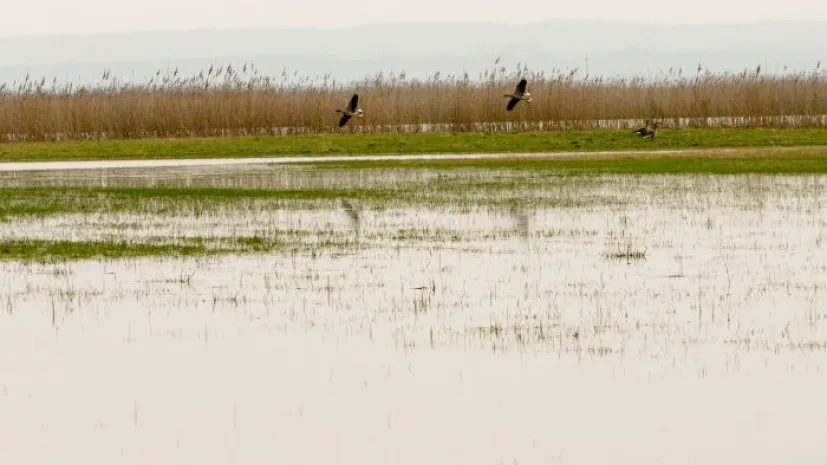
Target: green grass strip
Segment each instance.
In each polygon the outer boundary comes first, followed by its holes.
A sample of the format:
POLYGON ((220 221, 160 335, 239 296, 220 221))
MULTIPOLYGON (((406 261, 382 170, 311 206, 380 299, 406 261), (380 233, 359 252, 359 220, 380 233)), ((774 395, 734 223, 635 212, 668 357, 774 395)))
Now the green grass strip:
POLYGON ((119 140, 18 143, 0 143, 0 161, 57 161, 80 160, 230 158, 247 157, 321 155, 454 153, 508 153, 637 150, 689 149, 739 147, 817 146, 827 144, 827 131, 819 129, 662 129, 654 140, 643 140, 628 130, 597 130, 593 131, 466 133, 354 134, 291 136, 119 140))

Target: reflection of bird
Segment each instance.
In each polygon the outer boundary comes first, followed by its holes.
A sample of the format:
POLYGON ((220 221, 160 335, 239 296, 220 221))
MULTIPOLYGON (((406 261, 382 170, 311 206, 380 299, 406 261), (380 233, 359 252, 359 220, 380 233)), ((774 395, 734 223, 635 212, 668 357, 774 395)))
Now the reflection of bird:
POLYGON ((652 123, 647 121, 644 127, 639 129, 634 133, 645 138, 649 138, 651 139, 655 137, 655 134, 658 127, 658 122, 652 123))
POLYGON ((528 238, 529 234, 529 217, 525 210, 515 207, 510 208, 510 213, 516 224, 515 225, 518 232, 523 238, 528 238))
POLYGON ((363 111, 361 108, 357 108, 358 102, 358 94, 353 94, 353 95, 346 109, 344 110, 336 109, 336 112, 343 114, 339 122, 338 126, 343 127, 349 120, 352 116, 363 117, 363 111))
POLYGON ((507 111, 511 111, 516 106, 519 101, 524 100, 527 102, 531 102, 532 100, 531 93, 526 92, 527 81, 524 77, 516 86, 514 94, 506 94, 503 96, 511 98, 508 103, 506 107, 507 111))
POLYGON ((348 216, 357 232, 358 233, 360 229, 360 212, 355 209, 351 203, 344 199, 340 199, 345 212, 348 216))

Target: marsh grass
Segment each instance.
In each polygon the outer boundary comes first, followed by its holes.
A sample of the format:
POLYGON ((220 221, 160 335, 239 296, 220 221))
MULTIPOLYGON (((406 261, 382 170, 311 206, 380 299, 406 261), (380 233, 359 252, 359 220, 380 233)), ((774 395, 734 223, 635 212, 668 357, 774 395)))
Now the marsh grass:
POLYGON ((647 251, 643 249, 636 249, 631 247, 631 245, 628 245, 624 248, 620 248, 604 253, 604 257, 608 260, 613 261, 625 261, 629 263, 640 260, 646 260, 647 256, 647 251))
MULTIPOLYGON (((302 235, 275 235, 271 237, 249 236, 219 237, 165 237, 134 239, 115 238, 94 240, 59 240, 13 239, 0 240, 0 261, 5 260, 33 261, 47 263, 73 260, 100 259, 119 259, 141 257, 183 257, 250 254, 279 252, 288 253, 311 252, 315 254, 331 250, 343 250, 353 246, 352 241, 342 235, 324 238, 320 240, 312 234, 302 235)), ((182 275, 177 279, 184 283, 191 281, 192 275, 182 275)))
MULTIPOLYGON (((408 206, 450 207, 471 209, 486 208, 507 208, 529 201, 538 206, 569 208, 619 202, 615 197, 598 195, 587 199, 575 197, 567 190, 574 185, 571 178, 554 174, 532 176, 514 180, 506 178, 493 181, 480 177, 458 175, 436 177, 424 182, 411 181, 398 183, 393 187, 365 185, 351 188, 331 188, 319 185, 306 188, 286 189, 249 189, 217 188, 198 186, 188 188, 156 186, 134 187, 26 187, 0 188, 0 221, 11 221, 15 217, 38 217, 62 214, 108 214, 126 213, 160 215, 188 215, 196 218, 223 210, 244 211, 255 215, 269 211, 291 211, 300 209, 329 210, 344 218, 345 214, 340 205, 341 198, 358 202, 361 208, 381 211, 389 207, 408 206)), ((398 232, 400 236, 417 235, 416 230, 398 232)), ((582 186, 589 181, 575 183, 582 186)))
POLYGON ((49 262, 66 260, 120 258, 125 258, 145 256, 184 256, 203 255, 208 251, 203 245, 191 244, 156 244, 132 243, 121 241, 54 241, 32 240, 12 240, 8 241, 0 241, 0 260, 32 260, 40 262, 49 262))
POLYGON ((114 139, 315 134, 322 133, 447 131, 451 132, 531 130, 571 130, 628 128, 650 118, 662 121, 662 127, 703 127, 718 126, 779 128, 824 127, 827 123, 827 71, 821 69, 793 74, 766 75, 759 68, 738 73, 716 73, 700 68, 691 72, 671 70, 652 78, 620 78, 583 76, 576 72, 534 72, 521 65, 512 71, 497 65, 479 76, 435 74, 425 80, 409 79, 403 74, 380 74, 355 82, 342 83, 329 76, 262 76, 252 64, 238 69, 229 66, 213 67, 194 76, 182 76, 176 72, 156 76, 144 83, 119 81, 104 71, 99 84, 83 87, 35 78, 0 86, 0 141, 35 141, 73 139, 114 139), (535 101, 512 112, 504 112, 503 92, 510 92, 519 77, 527 77, 535 101), (343 106, 353 91, 360 93, 360 104, 367 117, 337 129, 335 108, 343 106))
POLYGON ((521 232, 508 221, 500 221, 514 205, 531 201, 533 205, 559 208, 584 207, 610 202, 617 204, 617 199, 596 195, 578 200, 567 192, 572 180, 561 176, 528 176, 520 182, 507 176, 488 179, 458 173, 454 176, 443 175, 426 181, 401 182, 392 188, 367 184, 352 190, 319 186, 303 189, 235 189, 200 187, 66 187, 0 188, 0 223, 3 227, 0 242, 0 260, 39 260, 43 261, 142 256, 192 256, 234 253, 239 254, 306 252, 315 257, 326 252, 341 253, 360 248, 372 248, 389 241, 400 247, 410 247, 428 240, 447 245, 512 237, 521 232), (482 230, 468 230, 449 221, 439 224, 420 223, 416 212, 404 212, 412 207, 419 210, 454 209, 471 212, 478 211, 494 216, 495 228, 482 230), (359 206, 367 231, 355 230, 341 204, 343 198, 359 206), (391 215, 412 215, 402 227, 376 228, 377 220, 384 223, 388 210, 397 211, 391 215), (57 233, 52 229, 57 226, 70 228, 57 233))
POLYGON ((190 214, 197 215, 223 208, 229 208, 254 210, 258 208, 284 208, 288 202, 293 209, 334 200, 344 196, 352 198, 370 198, 375 201, 394 198, 395 191, 380 188, 359 190, 317 189, 291 189, 287 190, 247 189, 152 187, 114 187, 110 188, 16 188, 0 189, 0 219, 9 216, 37 216, 66 213, 84 213, 101 212, 110 213, 127 212, 157 214, 190 214))
MULTIPOLYGON (((382 248, 410 249, 423 246, 492 254, 489 243, 518 246, 521 253, 539 244, 591 243, 603 236, 603 245, 589 254, 612 260, 642 261, 680 238, 665 235, 650 237, 645 226, 649 220, 630 213, 632 206, 700 213, 694 225, 718 240, 723 251, 730 247, 717 233, 724 218, 714 213, 720 201, 749 218, 758 210, 784 208, 810 200, 822 182, 819 176, 657 176, 649 177, 601 175, 577 176, 549 171, 501 170, 466 170, 442 171, 425 176, 412 170, 399 175, 380 170, 370 175, 343 177, 341 171, 332 170, 326 177, 315 177, 290 189, 209 187, 213 179, 198 180, 190 187, 163 186, 163 182, 177 182, 180 172, 149 181, 139 176, 128 177, 146 182, 145 186, 118 187, 112 178, 104 181, 111 187, 92 187, 103 179, 92 177, 84 178, 90 187, 26 187, 0 188, 0 241, 2 260, 64 259, 149 255, 172 256, 230 254, 282 255, 297 251, 311 256, 342 255, 382 248), (359 207, 361 228, 355 231, 341 200, 359 207), (592 222, 570 221, 581 216, 594 217, 596 212, 605 212, 606 228, 592 222)), ((685 274, 683 268, 664 271, 662 275, 685 274)), ((817 236, 812 245, 817 248, 822 243, 817 236)), ((244 171, 232 174, 243 180, 244 171)), ((304 177, 305 170, 290 175, 304 177)), ((25 176, 16 180, 25 184, 25 176)))

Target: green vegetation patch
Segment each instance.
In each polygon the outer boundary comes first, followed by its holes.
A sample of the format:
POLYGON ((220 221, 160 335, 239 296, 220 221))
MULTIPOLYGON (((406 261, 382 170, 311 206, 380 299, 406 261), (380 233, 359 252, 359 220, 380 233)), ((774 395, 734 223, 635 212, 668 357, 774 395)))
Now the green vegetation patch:
MULTIPOLYGON (((142 257, 175 257, 204 256, 235 253, 260 253, 285 250, 290 247, 278 237, 240 237, 216 238, 193 237, 187 238, 152 238, 133 242, 121 240, 69 241, 57 240, 8 240, 0 241, 0 260, 13 260, 47 262, 92 259, 116 259, 142 257)), ((300 248, 300 243, 290 245, 295 249, 300 248)), ((318 247, 323 248, 329 243, 321 243, 318 247)))
POLYGON ((155 244, 120 242, 96 241, 84 242, 33 240, 12 240, 0 242, 0 260, 32 260, 42 262, 49 262, 65 260, 77 260, 97 258, 123 258, 149 256, 188 256, 204 254, 209 250, 202 245, 192 244, 155 244))
POLYGON ((176 214, 187 213, 197 215, 224 206, 254 210, 260 201, 327 201, 341 197, 354 198, 389 199, 395 198, 395 192, 388 189, 303 189, 285 190, 207 188, 130 187, 98 188, 55 187, 51 188, 0 188, 0 218, 18 215, 45 215, 65 213, 104 213, 135 212, 151 214, 176 214))
POLYGON ((307 209, 342 209, 336 199, 346 199, 380 209, 390 205, 471 206, 499 206, 531 202, 536 205, 563 207, 575 207, 617 201, 610 197, 588 198, 561 195, 560 189, 570 190, 593 184, 592 180, 563 176, 547 172, 532 176, 522 176, 518 179, 479 177, 442 176, 423 182, 402 182, 392 187, 380 186, 352 188, 266 189, 244 189, 197 187, 189 188, 167 187, 108 187, 84 188, 74 187, 0 188, 0 220, 17 216, 45 216, 59 214, 99 214, 132 213, 159 215, 189 215, 198 216, 226 208, 257 214, 269 210, 300 208, 307 209), (554 188, 554 195, 547 193, 554 188))

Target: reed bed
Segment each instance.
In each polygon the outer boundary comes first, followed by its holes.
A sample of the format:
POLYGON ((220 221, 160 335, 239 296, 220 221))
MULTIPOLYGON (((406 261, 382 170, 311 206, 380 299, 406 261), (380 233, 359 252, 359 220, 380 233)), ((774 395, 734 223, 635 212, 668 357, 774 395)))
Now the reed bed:
POLYGON ((482 131, 620 129, 635 126, 647 119, 659 120, 662 127, 722 127, 810 128, 827 126, 827 73, 818 66, 812 71, 767 75, 759 67, 739 73, 715 73, 700 67, 688 73, 673 69, 651 78, 619 78, 582 76, 576 71, 534 72, 522 65, 511 71, 497 65, 477 77, 435 74, 424 80, 406 78, 405 74, 381 74, 355 82, 338 82, 331 75, 312 77, 283 73, 279 76, 264 76, 253 65, 212 67, 194 76, 181 76, 176 69, 140 83, 121 80, 104 70, 100 82, 85 87, 28 77, 22 82, 0 85, 0 142, 87 139, 313 134, 356 132, 482 131), (535 101, 521 104, 511 113, 504 110, 506 97, 520 77, 527 77, 535 101), (343 108, 352 93, 358 91, 365 118, 353 118, 346 128, 338 128, 336 108, 343 108))

